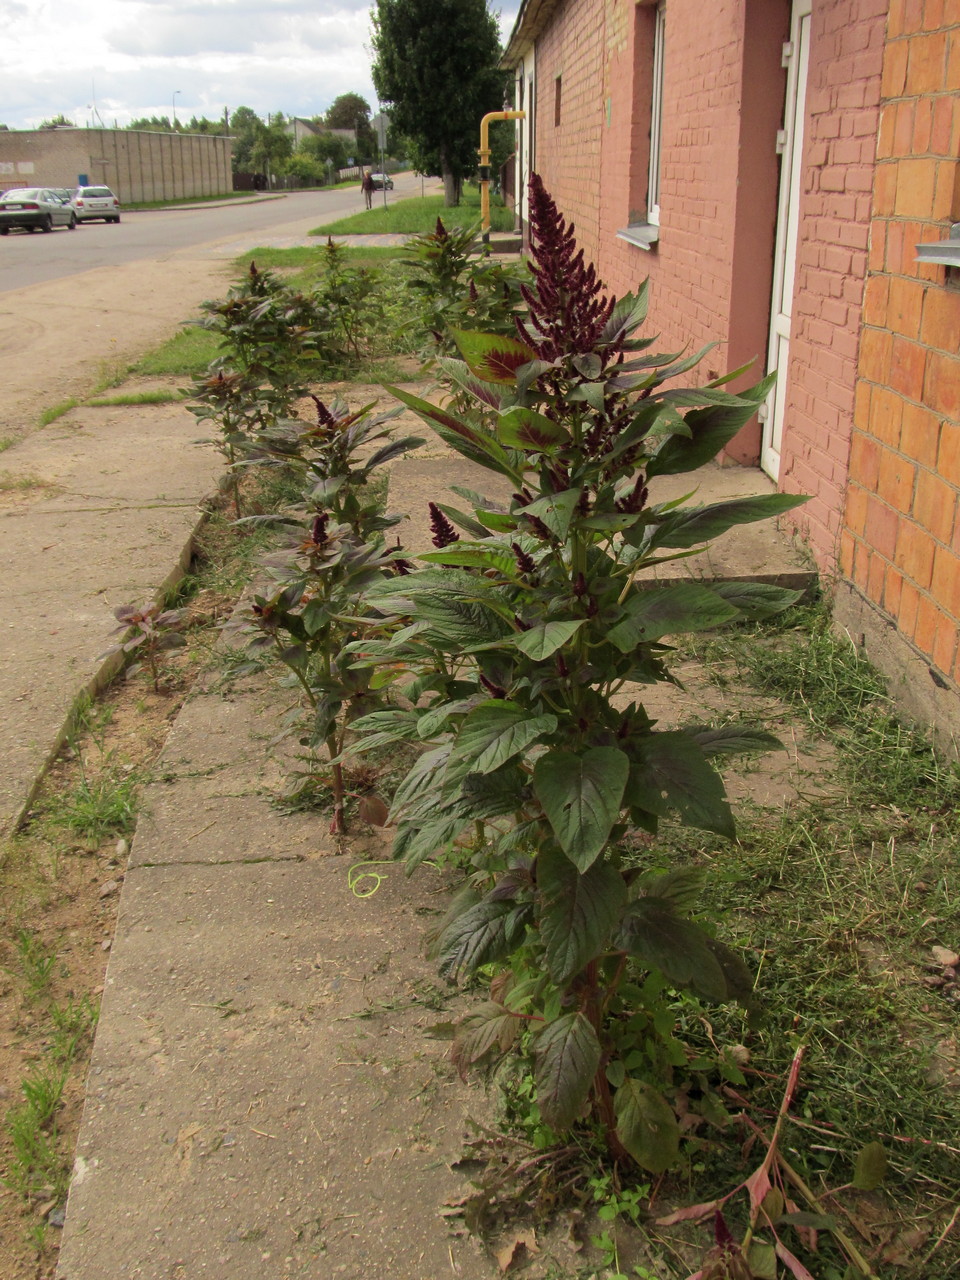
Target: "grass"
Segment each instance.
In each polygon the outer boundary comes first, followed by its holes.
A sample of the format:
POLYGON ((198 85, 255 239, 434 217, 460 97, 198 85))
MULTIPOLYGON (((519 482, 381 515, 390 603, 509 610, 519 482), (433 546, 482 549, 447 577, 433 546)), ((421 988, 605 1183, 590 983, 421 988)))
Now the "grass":
POLYGON ((43 411, 40 416, 38 422, 40 427, 46 427, 78 406, 81 402, 76 397, 71 397, 43 411))
MULTIPOLYGON (((246 272, 253 261, 259 269, 275 270, 285 274, 296 274, 296 279, 315 280, 323 260, 323 244, 314 246, 285 249, 261 247, 249 251, 236 260, 235 265, 239 272, 246 272)), ((388 246, 344 246, 345 261, 352 267, 375 267, 394 260, 401 256, 401 248, 388 246)))
POLYGON ((86 401, 87 405, 94 407, 157 405, 177 402, 181 402, 183 398, 179 391, 169 390, 154 390, 119 394, 111 396, 96 396, 86 401))
POLYGON ((202 374, 211 362, 219 353, 219 340, 216 335, 196 325, 186 325, 171 338, 143 357, 133 366, 131 372, 141 376, 166 376, 187 377, 202 374))
POLYGON ((187 197, 148 202, 126 202, 123 206, 124 211, 145 210, 159 209, 200 204, 218 203, 223 201, 242 200, 261 196, 266 193, 250 191, 238 191, 214 195, 187 197))
POLYGON ((31 474, 17 475, 8 471, 0 471, 0 492, 24 492, 39 489, 51 489, 56 487, 53 483, 31 474))
MULTIPOLYGON (((732 1007, 711 1008, 703 1029, 691 1028, 691 1042, 744 1044, 752 1054, 748 1080, 735 1103, 769 1133, 795 1048, 806 1044, 800 1089, 783 1138, 786 1157, 808 1185, 862 1225, 881 1274, 883 1242, 907 1241, 897 1274, 927 1280, 929 1256, 960 1194, 960 1052, 955 1038, 959 985, 934 962, 932 947, 956 948, 960 933, 960 776, 956 765, 940 757, 922 732, 895 719, 881 679, 846 637, 832 630, 824 603, 791 612, 784 622, 701 640, 700 652, 733 699, 743 683, 782 699, 798 718, 797 729, 829 750, 829 777, 808 780, 821 793, 776 809, 740 806, 737 843, 730 846, 688 828, 663 825, 655 849, 664 866, 693 861, 710 867, 704 905, 720 936, 740 949, 757 975, 755 993, 762 1006, 762 1022, 754 1028, 732 1007), (882 1143, 890 1165, 885 1188, 868 1198, 829 1190, 850 1184, 858 1152, 873 1140, 882 1143)), ((758 1164, 757 1150, 744 1162, 733 1139, 690 1146, 689 1189, 673 1188, 677 1200, 705 1201, 732 1188, 758 1164)), ((802 1254, 819 1280, 837 1280, 845 1271, 826 1246, 819 1259, 802 1254)), ((938 1276, 960 1268, 960 1242, 951 1235, 937 1246, 938 1276)), ((730 1201, 731 1230, 743 1225, 730 1201)))
MULTIPOLYGON (((57 1123, 67 1082, 77 1059, 89 1047, 97 1019, 97 1008, 89 996, 60 1003, 51 997, 50 988, 57 966, 57 955, 30 930, 20 929, 15 938, 16 965, 9 971, 26 1004, 43 1018, 49 1030, 42 1059, 33 1064, 20 1081, 21 1101, 7 1110, 3 1124, 9 1155, 0 1183, 31 1207, 39 1198, 52 1205, 62 1205, 66 1198, 73 1155, 61 1140, 57 1123)), ((42 1247, 42 1239, 34 1239, 42 1247)))
POLYGON ((16 437, 9 436, 0 438, 0 452, 3 452, 12 447, 17 441, 16 437))
MULTIPOLYGON (((418 197, 398 201, 385 207, 381 206, 325 224, 311 231, 310 235, 380 234, 384 233, 417 234, 428 233, 434 229, 439 216, 446 226, 470 226, 480 221, 480 192, 465 188, 459 207, 451 209, 445 206, 443 196, 418 197)), ((516 218, 512 211, 491 199, 491 229, 497 231, 513 231, 516 218)))

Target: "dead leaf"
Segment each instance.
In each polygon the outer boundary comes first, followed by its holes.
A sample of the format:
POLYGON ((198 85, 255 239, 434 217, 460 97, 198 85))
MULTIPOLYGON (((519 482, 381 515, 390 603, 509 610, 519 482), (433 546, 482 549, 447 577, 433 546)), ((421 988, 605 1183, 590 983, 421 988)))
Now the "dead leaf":
POLYGON ((388 807, 381 797, 373 791, 362 796, 358 805, 358 816, 364 822, 372 826, 383 827, 387 825, 389 813, 388 807))
POLYGON ((655 1220, 656 1225, 663 1226, 669 1226, 686 1221, 697 1222, 716 1211, 722 1201, 714 1200, 713 1201, 696 1204, 680 1210, 655 1220))
POLYGON ((779 1239, 775 1245, 776 1254, 798 1280, 815 1280, 812 1274, 779 1239))
POLYGON ((915 1254, 928 1238, 929 1232, 923 1229, 916 1228, 909 1231, 902 1233, 882 1250, 881 1256, 883 1261, 891 1266, 904 1267, 909 1266, 916 1261, 915 1254))
POLYGON ((516 1235, 497 1251, 495 1255, 501 1274, 505 1273, 528 1252, 532 1256, 539 1252, 534 1231, 528 1230, 516 1235))

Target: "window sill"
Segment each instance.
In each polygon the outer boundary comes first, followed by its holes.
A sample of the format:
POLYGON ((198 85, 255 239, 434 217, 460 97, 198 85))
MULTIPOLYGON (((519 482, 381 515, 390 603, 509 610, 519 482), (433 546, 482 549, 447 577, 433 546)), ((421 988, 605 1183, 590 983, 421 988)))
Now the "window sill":
POLYGON ((616 232, 617 237, 646 251, 650 251, 659 239, 659 225, 647 223, 636 223, 616 232))

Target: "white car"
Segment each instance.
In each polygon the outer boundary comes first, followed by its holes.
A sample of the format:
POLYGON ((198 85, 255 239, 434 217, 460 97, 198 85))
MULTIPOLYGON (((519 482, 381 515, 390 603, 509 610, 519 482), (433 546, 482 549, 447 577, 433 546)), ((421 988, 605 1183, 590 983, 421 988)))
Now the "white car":
POLYGON ((77 215, 71 206, 62 202, 51 189, 31 188, 19 188, 0 193, 0 235, 6 236, 11 229, 23 229, 31 233, 36 231, 49 232, 58 224, 73 230, 77 222, 77 215))
POLYGON ((85 186, 77 188, 73 195, 72 205, 80 221, 102 219, 106 222, 120 223, 120 202, 111 190, 105 186, 85 186))

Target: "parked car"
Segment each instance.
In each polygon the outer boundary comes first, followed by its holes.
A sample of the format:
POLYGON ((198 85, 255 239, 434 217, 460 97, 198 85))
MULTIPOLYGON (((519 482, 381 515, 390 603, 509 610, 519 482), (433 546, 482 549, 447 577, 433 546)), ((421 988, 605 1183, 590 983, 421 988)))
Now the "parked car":
POLYGON ((73 194, 72 203, 79 221, 102 219, 106 222, 120 223, 120 202, 111 190, 105 186, 81 186, 73 194))
POLYGON ((11 229, 22 228, 32 233, 38 229, 49 233, 57 224, 73 230, 77 223, 77 215, 72 206, 64 204, 50 189, 28 188, 9 190, 0 195, 0 235, 6 235, 11 229))
POLYGON ((372 172, 370 176, 374 189, 380 189, 393 190, 394 184, 392 179, 387 174, 376 172, 372 172))

